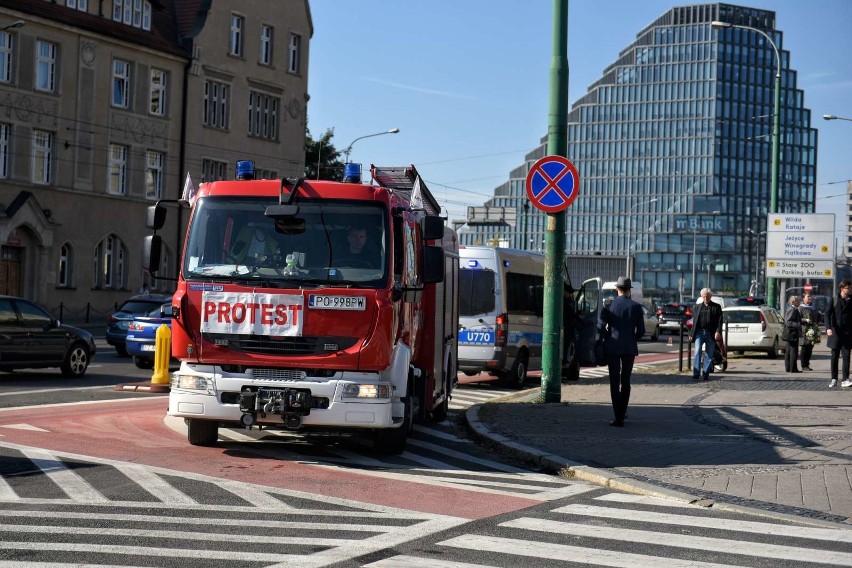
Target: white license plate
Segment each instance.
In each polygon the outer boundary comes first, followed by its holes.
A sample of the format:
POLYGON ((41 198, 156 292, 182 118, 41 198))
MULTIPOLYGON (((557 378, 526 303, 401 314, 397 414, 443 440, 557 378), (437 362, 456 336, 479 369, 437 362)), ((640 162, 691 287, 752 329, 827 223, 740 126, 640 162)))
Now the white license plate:
POLYGON ((141 346, 141 351, 146 352, 153 352, 155 349, 155 345, 151 344, 146 344, 141 346))
POLYGON ((747 332, 747 328, 737 327, 732 327, 727 330, 731 333, 742 333, 747 332))
POLYGON ((366 298, 362 296, 337 296, 315 295, 309 295, 308 302, 309 308, 318 309, 351 310, 355 310, 362 311, 366 309, 366 298))

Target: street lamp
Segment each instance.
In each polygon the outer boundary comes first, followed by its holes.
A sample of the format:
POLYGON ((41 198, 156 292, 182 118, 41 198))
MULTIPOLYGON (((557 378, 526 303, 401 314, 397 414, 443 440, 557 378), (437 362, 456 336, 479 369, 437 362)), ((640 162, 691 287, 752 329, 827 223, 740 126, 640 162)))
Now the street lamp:
POLYGON ((825 114, 824 113, 823 118, 826 120, 839 120, 852 121, 852 118, 840 117, 840 116, 825 114))
POLYGON ((759 268, 760 262, 759 257, 761 237, 767 233, 767 231, 756 232, 750 228, 747 228, 747 231, 751 234, 756 237, 757 241, 755 249, 755 269, 754 286, 754 290, 749 293, 753 296, 757 294, 758 290, 759 276, 759 268))
POLYGON ((10 24, 0 28, 0 32, 6 31, 6 30, 20 27, 26 24, 23 20, 16 20, 10 24))
POLYGON ((657 197, 649 200, 639 202, 630 207, 628 216, 627 227, 627 238, 626 271, 625 276, 631 277, 631 256, 630 252, 631 246, 631 229, 632 213, 635 208, 641 205, 645 205, 657 202, 657 197))
MULTIPOLYGON (((764 36, 773 49, 776 60, 776 72, 774 84, 774 105, 772 139, 771 191, 770 200, 770 214, 778 213, 778 197, 779 189, 778 185, 779 171, 780 147, 780 101, 781 79, 781 61, 778 49, 771 37, 764 31, 753 27, 718 21, 713 21, 710 26, 715 29, 737 28, 756 32, 764 36)), ((766 301, 773 307, 777 307, 776 298, 776 285, 775 278, 767 278, 767 290, 766 301)))
POLYGON ((707 269, 707 279, 705 287, 713 289, 710 283, 711 271, 711 267, 721 262, 723 260, 720 258, 716 258, 716 259, 709 263, 708 262, 707 269))
POLYGON ((345 163, 349 163, 349 157, 353 144, 358 141, 365 138, 387 134, 395 134, 399 132, 399 128, 394 128, 389 130, 372 134, 365 135, 357 138, 348 145, 344 151, 345 157, 345 163))

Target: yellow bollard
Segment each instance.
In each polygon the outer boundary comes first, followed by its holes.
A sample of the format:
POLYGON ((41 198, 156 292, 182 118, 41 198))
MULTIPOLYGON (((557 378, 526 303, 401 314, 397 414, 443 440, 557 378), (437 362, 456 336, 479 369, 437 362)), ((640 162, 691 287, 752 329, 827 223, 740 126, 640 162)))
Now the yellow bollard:
POLYGON ((171 335, 169 326, 163 323, 156 331, 155 339, 154 370, 151 380, 151 392, 170 392, 170 387, 169 365, 171 356, 171 335))

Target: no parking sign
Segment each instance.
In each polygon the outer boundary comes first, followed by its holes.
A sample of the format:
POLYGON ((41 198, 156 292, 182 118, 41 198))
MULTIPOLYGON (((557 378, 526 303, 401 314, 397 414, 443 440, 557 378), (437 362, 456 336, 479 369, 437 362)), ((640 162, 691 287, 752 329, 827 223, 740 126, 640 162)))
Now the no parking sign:
POLYGON ((575 166, 568 160, 561 156, 546 156, 536 161, 528 173, 526 179, 526 190, 528 198, 539 209, 547 213, 554 213, 562 211, 571 205, 578 195, 580 182, 579 174, 575 166))

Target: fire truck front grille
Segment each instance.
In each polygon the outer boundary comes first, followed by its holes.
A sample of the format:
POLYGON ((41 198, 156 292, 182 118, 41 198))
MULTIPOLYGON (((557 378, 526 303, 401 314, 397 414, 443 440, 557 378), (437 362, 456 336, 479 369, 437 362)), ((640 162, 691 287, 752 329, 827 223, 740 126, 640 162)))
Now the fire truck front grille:
POLYGON ((275 339, 265 336, 253 336, 249 337, 228 335, 209 334, 204 338, 218 345, 223 345, 235 350, 253 354, 274 356, 283 355, 329 355, 351 347, 357 343, 358 339, 351 337, 316 336, 288 337, 275 339))

